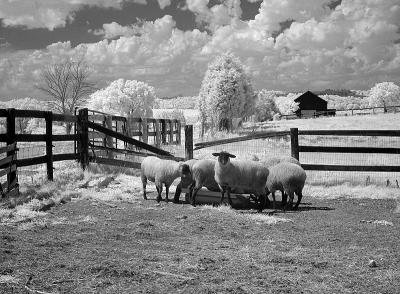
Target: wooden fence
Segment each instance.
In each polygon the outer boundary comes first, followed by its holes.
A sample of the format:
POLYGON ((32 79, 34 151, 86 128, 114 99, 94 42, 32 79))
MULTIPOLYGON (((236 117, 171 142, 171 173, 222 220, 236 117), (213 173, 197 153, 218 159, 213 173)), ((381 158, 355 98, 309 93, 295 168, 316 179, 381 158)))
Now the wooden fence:
POLYGON ((3 157, 3 154, 6 153, 6 157, 5 157, 0 160, 0 178, 7 176, 6 181, 1 180, 0 185, 0 194, 1 192, 0 198, 11 197, 17 196, 19 192, 19 188, 17 174, 16 172, 17 168, 16 160, 17 158, 17 143, 15 142, 4 147, 0 148, 0 155, 3 157))
MULTIPOLYGON (((338 110, 316 111, 314 115, 306 118, 314 117, 313 118, 324 116, 346 116, 363 115, 383 113, 395 113, 400 112, 400 105, 397 106, 375 107, 370 107, 351 109, 338 110)), ((284 119, 298 119, 299 117, 295 114, 290 114, 288 115, 282 115, 281 118, 284 119)))
MULTIPOLYGON (((76 115, 68 115, 56 114, 48 111, 5 109, 0 109, 0 117, 6 118, 6 134, 0 134, 0 142, 11 144, 18 142, 45 142, 45 155, 28 158, 15 159, 15 168, 41 164, 46 164, 47 180, 53 180, 54 161, 75 160, 80 162, 82 168, 86 168, 90 162, 128 167, 139 168, 141 163, 117 158, 116 154, 143 156, 155 155, 161 157, 165 157, 176 160, 184 160, 185 158, 176 157, 171 153, 142 141, 154 136, 160 139, 155 145, 162 143, 177 144, 181 142, 181 125, 179 121, 171 120, 139 119, 130 119, 141 124, 142 130, 135 133, 129 133, 126 128, 129 119, 97 113, 89 115, 89 109, 80 109, 76 115), (16 132, 15 123, 17 118, 36 118, 45 120, 45 134, 22 134, 16 132), (70 123, 75 124, 75 134, 53 134, 53 122, 70 123), (53 154, 54 142, 68 142, 74 145, 73 152, 67 153, 53 154), (104 151, 102 155, 97 151, 104 151), (138 135, 138 139, 132 138, 138 135)), ((193 144, 193 139, 190 135, 191 126, 185 126, 186 140, 190 149, 193 144)), ((8 157, 0 161, 0 168, 7 169, 8 157)), ((190 156, 191 151, 185 153, 190 156)))
MULTIPOLYGON (((400 137, 400 130, 307 130, 299 130, 293 127, 290 131, 270 132, 257 132, 244 136, 206 142, 196 143, 194 150, 197 150, 213 146, 252 140, 259 139, 290 136, 290 141, 291 155, 299 161, 301 152, 330 153, 346 153, 389 154, 398 154, 400 157, 400 148, 388 147, 366 147, 348 146, 344 147, 330 146, 312 146, 302 145, 299 139, 299 135, 310 136, 310 135, 325 136, 364 136, 387 137, 400 137)), ((327 163, 321 164, 302 164, 303 168, 307 170, 324 171, 361 171, 384 172, 400 172, 400 165, 373 166, 361 165, 335 165, 327 163)))

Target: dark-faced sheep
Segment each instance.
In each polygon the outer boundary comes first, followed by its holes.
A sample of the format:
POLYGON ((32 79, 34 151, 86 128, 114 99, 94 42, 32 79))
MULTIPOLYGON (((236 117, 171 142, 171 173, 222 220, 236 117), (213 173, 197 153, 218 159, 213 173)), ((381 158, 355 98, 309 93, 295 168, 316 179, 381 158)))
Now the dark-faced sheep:
POLYGON ((143 187, 143 198, 147 200, 146 190, 147 180, 155 183, 158 194, 157 198, 157 202, 160 202, 162 199, 161 195, 163 188, 163 183, 166 188, 166 201, 168 201, 169 188, 175 179, 182 175, 190 175, 190 170, 188 165, 184 163, 171 160, 160 159, 160 158, 153 156, 148 156, 142 161, 141 166, 141 179, 143 187))
POLYGON ((231 161, 230 159, 236 157, 236 156, 225 151, 218 153, 212 153, 219 158, 215 164, 215 179, 221 190, 221 204, 223 200, 226 191, 230 205, 232 206, 232 201, 230 197, 230 191, 243 191, 246 193, 254 194, 259 202, 259 211, 261 212, 265 206, 266 196, 266 187, 265 187, 269 172, 267 167, 257 162, 240 160, 231 161))

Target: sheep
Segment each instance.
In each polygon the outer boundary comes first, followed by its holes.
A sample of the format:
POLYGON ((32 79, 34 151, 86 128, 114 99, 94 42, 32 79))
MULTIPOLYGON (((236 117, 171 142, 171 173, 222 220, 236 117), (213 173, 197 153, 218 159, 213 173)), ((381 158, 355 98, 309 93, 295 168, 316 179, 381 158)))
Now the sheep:
POLYGON ((173 202, 175 203, 179 203, 179 200, 182 189, 182 185, 183 187, 187 187, 191 185, 193 180, 192 177, 191 172, 192 174, 192 167, 197 160, 198 159, 190 159, 184 162, 184 163, 188 165, 190 172, 190 178, 189 176, 188 178, 189 174, 181 174, 181 180, 178 184, 176 188, 173 202))
POLYGON ((220 191, 219 187, 215 179, 215 168, 216 160, 203 159, 205 160, 200 160, 196 162, 192 167, 192 172, 193 182, 190 186, 190 199, 191 205, 195 206, 195 200, 198 192, 204 185, 208 190, 216 192, 220 191))
POLYGON ((298 208, 302 198, 302 192, 305 182, 306 178, 306 174, 303 168, 295 164, 288 162, 282 162, 278 164, 273 166, 269 169, 270 173, 266 183, 267 193, 271 193, 275 203, 275 191, 277 190, 284 191, 289 197, 289 201, 284 207, 284 209, 293 205, 294 193, 296 193, 298 198, 294 210, 298 208))
POLYGON ((229 193, 234 190, 236 191, 243 190, 243 192, 255 194, 256 198, 259 202, 259 212, 261 212, 265 206, 266 196, 266 183, 269 173, 269 171, 267 167, 257 162, 240 160, 232 161, 229 158, 235 158, 236 156, 225 151, 218 153, 212 153, 212 155, 218 157, 218 160, 215 164, 215 179, 219 186, 221 191, 221 204, 223 200, 225 192, 227 192, 229 203, 232 207, 232 201, 229 193))
MULTIPOLYGON (((281 162, 288 162, 301 166, 300 162, 295 158, 291 156, 273 156, 275 157, 271 157, 264 159, 263 159, 259 162, 265 165, 269 168, 278 164, 281 162)), ((284 193, 284 190, 280 190, 282 199, 282 206, 285 206, 287 202, 287 194, 284 193)))
POLYGON ((173 181, 181 175, 181 174, 186 175, 190 174, 189 166, 186 164, 181 162, 181 163, 171 160, 166 160, 153 156, 148 156, 142 161, 141 166, 141 177, 143 188, 143 198, 147 200, 146 192, 146 188, 147 180, 155 183, 158 194, 157 198, 157 202, 160 202, 162 199, 161 195, 164 183, 166 189, 166 200, 168 203, 168 198, 169 188, 173 181))

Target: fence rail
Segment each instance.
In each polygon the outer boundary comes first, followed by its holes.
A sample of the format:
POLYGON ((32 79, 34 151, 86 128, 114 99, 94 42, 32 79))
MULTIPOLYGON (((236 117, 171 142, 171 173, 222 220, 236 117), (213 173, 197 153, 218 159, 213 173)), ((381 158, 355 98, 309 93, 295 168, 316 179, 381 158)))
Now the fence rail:
MULTIPOLYGON (((7 134, 0 134, 0 142, 4 142, 9 145, 18 142, 45 142, 43 155, 17 159, 15 151, 11 154, 8 147, 0 147, 0 151, 5 150, 8 156, 0 160, 1 176, 9 173, 14 174, 18 167, 46 164, 47 180, 53 180, 54 162, 68 160, 78 160, 85 169, 90 161, 104 164, 139 168, 141 163, 118 159, 113 156, 105 158, 95 152, 101 150, 106 151, 109 155, 114 153, 129 154, 142 157, 151 155, 178 160, 184 160, 184 158, 176 157, 169 152, 148 144, 148 136, 155 136, 159 139, 156 144, 164 142, 172 144, 180 143, 181 137, 181 124, 178 120, 146 119, 129 117, 129 121, 141 123, 142 128, 139 132, 128 135, 129 131, 127 130, 128 122, 127 118, 91 111, 91 116, 88 109, 82 109, 75 115, 55 114, 49 111, 6 109, 0 109, 0 117, 6 117, 7 134), (17 118, 39 118, 45 120, 45 134, 25 134, 16 132, 16 122, 17 118), (75 123, 75 134, 53 134, 53 122, 75 123), (74 152, 53 154, 54 142, 70 142, 74 144, 74 152), (124 148, 118 148, 117 140, 124 142, 124 148), (93 138, 101 138, 99 144, 93 138), (139 139, 132 138, 133 135, 138 135, 139 139), (14 162, 14 166, 9 167, 10 162, 14 162), (96 118, 100 123, 95 122, 96 118)), ((189 141, 194 139, 187 136, 189 141)))
MULTIPOLYGON (((304 144, 302 138, 305 136, 321 136, 327 138, 331 136, 336 136, 351 137, 355 136, 360 137, 396 137, 400 138, 400 130, 300 130, 293 128, 289 131, 271 132, 260 132, 244 136, 206 142, 196 143, 194 150, 226 144, 260 139, 286 136, 290 137, 290 150, 292 157, 300 160, 300 153, 317 153, 358 154, 381 154, 400 155, 400 147, 380 147, 358 146, 317 146, 304 144)), ((302 162, 303 168, 307 170, 322 171, 350 171, 389 172, 400 172, 400 163, 397 165, 368 165, 350 164, 346 165, 342 164, 334 164, 327 160, 322 164, 311 164, 302 162)))

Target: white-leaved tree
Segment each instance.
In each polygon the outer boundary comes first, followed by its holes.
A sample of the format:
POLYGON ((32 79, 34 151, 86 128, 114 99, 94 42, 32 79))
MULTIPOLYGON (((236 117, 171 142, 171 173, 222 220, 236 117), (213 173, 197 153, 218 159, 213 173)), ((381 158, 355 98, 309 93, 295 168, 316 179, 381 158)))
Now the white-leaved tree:
POLYGON ((290 115, 295 113, 299 108, 298 103, 294 101, 299 95, 297 94, 291 93, 286 96, 281 96, 276 98, 275 101, 277 108, 278 106, 279 112, 283 115, 290 115))
POLYGON ((372 89, 371 87, 370 93, 368 97, 369 105, 372 107, 384 107, 384 112, 387 112, 386 106, 395 106, 400 105, 400 87, 395 84, 396 83, 390 82, 382 82, 376 84, 372 89))
POLYGON ((198 107, 201 117, 204 132, 205 125, 214 129, 232 131, 232 118, 241 118, 252 115, 254 111, 256 96, 254 93, 252 85, 239 59, 235 57, 232 53, 227 53, 218 57, 210 63, 204 77, 199 94, 199 102, 198 107))
POLYGON ((262 89, 262 90, 258 92, 257 97, 255 110, 254 114, 255 116, 255 120, 259 122, 270 120, 278 113, 279 113, 279 110, 275 102, 276 96, 274 92, 272 91, 267 91, 266 89, 262 89))
POLYGON ((91 94, 87 102, 87 107, 90 109, 112 114, 117 115, 126 116, 130 115, 140 117, 152 117, 152 109, 156 96, 154 88, 143 82, 134 80, 119 79, 110 83, 110 85, 91 94))

